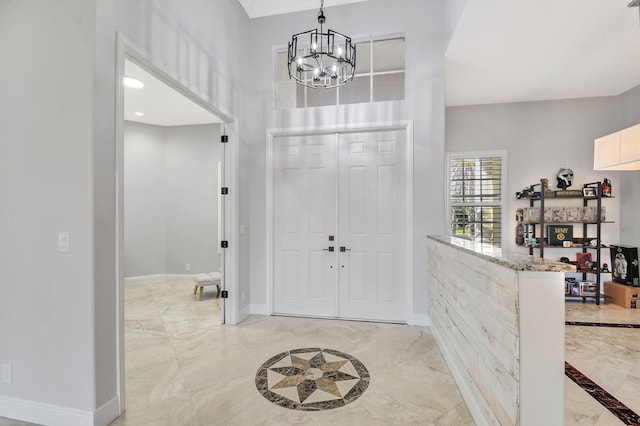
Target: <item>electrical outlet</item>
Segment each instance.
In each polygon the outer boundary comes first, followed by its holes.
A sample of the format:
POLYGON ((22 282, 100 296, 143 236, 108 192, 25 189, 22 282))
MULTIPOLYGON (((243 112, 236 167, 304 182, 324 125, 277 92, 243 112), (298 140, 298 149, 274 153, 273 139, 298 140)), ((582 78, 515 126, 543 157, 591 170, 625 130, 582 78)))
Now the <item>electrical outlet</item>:
POLYGON ((186 266, 186 271, 189 272, 191 271, 191 265, 187 263, 186 266))
POLYGON ((6 383, 11 384, 12 382, 12 365, 8 363, 3 363, 2 366, 2 379, 3 383, 6 383))

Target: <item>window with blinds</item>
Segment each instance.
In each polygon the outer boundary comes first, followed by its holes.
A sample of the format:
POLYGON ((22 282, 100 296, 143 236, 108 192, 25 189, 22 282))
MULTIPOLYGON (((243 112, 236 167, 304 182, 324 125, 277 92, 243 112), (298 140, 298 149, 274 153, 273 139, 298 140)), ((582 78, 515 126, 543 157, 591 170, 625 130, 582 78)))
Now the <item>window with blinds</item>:
POLYGON ((357 55, 356 72, 353 80, 344 86, 331 89, 313 89, 298 84, 288 77, 288 55, 285 49, 276 52, 276 92, 278 109, 287 109, 328 106, 387 101, 405 100, 405 37, 398 37, 362 40, 356 43, 356 51, 357 55))
POLYGON ((450 235, 464 238, 500 247, 502 243, 503 183, 503 175, 504 153, 493 153, 486 155, 448 154, 448 212, 450 235))

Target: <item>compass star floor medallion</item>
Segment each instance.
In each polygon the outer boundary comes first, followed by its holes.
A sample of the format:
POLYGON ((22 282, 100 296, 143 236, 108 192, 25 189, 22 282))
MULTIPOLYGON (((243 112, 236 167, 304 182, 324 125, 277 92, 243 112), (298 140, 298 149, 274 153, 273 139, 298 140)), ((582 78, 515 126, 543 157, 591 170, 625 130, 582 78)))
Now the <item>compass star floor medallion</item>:
POLYGON ((370 378, 367 370, 361 362, 352 356, 332 349, 305 348, 292 350, 278 354, 267 361, 260 367, 256 375, 255 383, 258 390, 268 400, 283 407, 297 410, 310 411, 317 411, 340 407, 352 402, 363 394, 368 387, 370 378))

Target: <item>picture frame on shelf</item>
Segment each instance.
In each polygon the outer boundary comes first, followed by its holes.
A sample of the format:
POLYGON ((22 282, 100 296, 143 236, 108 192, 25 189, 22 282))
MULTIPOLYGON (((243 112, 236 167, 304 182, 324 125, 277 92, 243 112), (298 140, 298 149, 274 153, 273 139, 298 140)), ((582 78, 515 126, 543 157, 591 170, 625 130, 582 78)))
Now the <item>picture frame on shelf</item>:
POLYGON ((584 253, 581 252, 577 253, 577 266, 580 271, 585 270, 591 270, 593 265, 592 254, 590 253, 584 253))
POLYGON ((548 245, 551 246, 567 247, 571 247, 571 243, 573 239, 573 225, 547 225, 547 229, 548 245), (568 246, 564 244, 566 242, 570 243, 568 246))
POLYGON ((593 187, 586 187, 582 189, 583 195, 585 197, 594 197, 598 194, 596 194, 596 189, 593 187))

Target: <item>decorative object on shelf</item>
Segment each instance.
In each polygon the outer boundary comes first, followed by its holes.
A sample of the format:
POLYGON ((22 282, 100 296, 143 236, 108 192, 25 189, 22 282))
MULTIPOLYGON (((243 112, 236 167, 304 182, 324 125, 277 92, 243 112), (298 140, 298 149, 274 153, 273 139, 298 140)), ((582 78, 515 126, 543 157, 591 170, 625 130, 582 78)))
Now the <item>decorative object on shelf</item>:
POLYGON ((620 245, 610 245, 610 252, 613 264, 612 275, 613 281, 624 284, 634 286, 640 286, 638 262, 638 251, 637 247, 624 246, 620 245))
POLYGON ((559 198, 572 198, 580 197, 584 196, 582 190, 562 190, 560 191, 553 191, 554 197, 559 198))
POLYGON ((580 288, 580 295, 583 296, 595 296, 596 294, 596 283, 591 281, 581 281, 579 282, 580 288))
POLYGON ((601 269, 601 272, 607 273, 610 272, 608 266, 608 264, 606 263, 604 263, 601 269))
MULTIPOLYGON (((533 225, 528 224, 524 224, 524 241, 526 246, 532 246, 532 242, 531 244, 532 239, 535 240, 534 236, 534 230, 533 225)), ((534 241, 533 245, 535 245, 535 241, 534 241)))
POLYGON ((594 197, 598 194, 596 194, 596 189, 593 187, 586 187, 582 190, 584 198, 585 197, 594 197))
POLYGON ((591 253, 584 253, 580 252, 578 253, 577 254, 577 266, 580 271, 590 271, 592 268, 593 262, 591 253))
POLYGON ((560 258, 560 262, 566 263, 570 263, 569 258, 565 256, 564 256, 560 258))
POLYGON ((548 246, 559 246, 564 247, 564 242, 571 242, 573 238, 573 225, 548 225, 547 230, 548 246))
POLYGON ((562 247, 567 248, 573 247, 571 246, 573 245, 572 241, 563 241, 562 243, 562 247))
POLYGON ((534 191, 532 186, 527 186, 520 191, 516 193, 516 197, 517 199, 528 198, 535 198, 540 196, 540 192, 538 192, 534 191))
POLYGON ((565 209, 567 222, 580 222, 582 221, 583 211, 582 207, 578 206, 572 206, 570 207, 566 207, 565 209))
MULTIPOLYGON (((597 222, 597 206, 583 206, 583 222, 588 223, 593 223, 597 222)), ((606 207, 602 206, 600 213, 600 220, 605 222, 606 214, 606 207)))
POLYGON ((557 188, 565 190, 572 185, 574 174, 572 170, 564 165, 558 170, 557 176, 557 188))
POLYGON ((602 196, 605 197, 611 197, 612 195, 612 185, 610 179, 606 178, 604 178, 601 184, 602 196))
POLYGON ((516 229, 516 244, 521 246, 525 244, 524 235, 524 225, 520 222, 518 222, 516 229))
MULTIPOLYGON (((566 222, 567 220, 565 207, 554 207, 552 208, 551 217, 551 222, 566 222)), ((545 209, 545 220, 547 219, 546 216, 546 206, 545 209)))
POLYGON ((548 178, 542 178, 541 180, 542 188, 544 191, 548 191, 549 189, 549 182, 548 178))
POLYGON ((321 4, 316 21, 320 24, 320 31, 315 29, 293 35, 288 45, 288 61, 289 77, 295 79, 298 84, 313 88, 321 87, 328 88, 333 88, 344 85, 354 78, 356 63, 356 47, 350 37, 329 29, 325 34, 322 27, 326 20, 323 10, 324 0, 321 0, 321 4))

